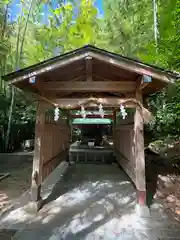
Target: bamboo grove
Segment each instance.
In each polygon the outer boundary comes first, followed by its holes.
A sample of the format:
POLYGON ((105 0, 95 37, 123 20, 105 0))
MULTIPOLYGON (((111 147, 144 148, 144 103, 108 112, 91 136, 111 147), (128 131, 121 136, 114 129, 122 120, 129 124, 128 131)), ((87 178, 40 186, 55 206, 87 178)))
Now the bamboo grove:
MULTIPOLYGON (((0 7, 0 76, 19 69, 39 62, 54 56, 59 55, 73 49, 89 44, 152 64, 173 71, 180 71, 180 0, 146 0, 142 1, 132 0, 106 0, 102 1, 84 0, 73 1, 53 0, 22 0, 16 1, 12 0, 1 0, 0 7)), ((33 132, 34 116, 36 105, 29 96, 10 87, 0 78, 0 141, 1 151, 12 151, 20 143, 22 139, 33 137, 33 132)), ((154 121, 150 124, 149 130, 153 132, 155 138, 162 138, 168 134, 177 137, 180 132, 180 87, 177 81, 177 86, 173 88, 165 90, 159 94, 152 96, 149 100, 149 104, 155 116, 154 121)))

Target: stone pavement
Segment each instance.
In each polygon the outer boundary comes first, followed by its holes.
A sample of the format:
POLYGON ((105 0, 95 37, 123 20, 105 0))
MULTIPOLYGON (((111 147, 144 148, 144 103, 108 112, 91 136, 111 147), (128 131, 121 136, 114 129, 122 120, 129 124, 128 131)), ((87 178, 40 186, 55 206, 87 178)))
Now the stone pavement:
MULTIPOLYGON (((166 215, 161 204, 157 203, 153 205, 150 218, 140 219, 136 214, 134 210, 136 202, 136 193, 133 185, 127 176, 116 164, 108 165, 74 164, 68 170, 55 185, 48 185, 51 192, 50 196, 46 195, 46 201, 44 206, 36 216, 31 213, 28 213, 26 207, 18 213, 18 209, 13 213, 8 214, 4 219, 1 219, 0 224, 8 226, 12 229, 16 228, 17 232, 13 238, 15 240, 73 240, 98 240, 102 239, 107 240, 134 240, 138 239, 147 240, 173 240, 180 239, 180 226, 166 215)), ((56 172, 56 177, 58 176, 58 172, 56 172)))

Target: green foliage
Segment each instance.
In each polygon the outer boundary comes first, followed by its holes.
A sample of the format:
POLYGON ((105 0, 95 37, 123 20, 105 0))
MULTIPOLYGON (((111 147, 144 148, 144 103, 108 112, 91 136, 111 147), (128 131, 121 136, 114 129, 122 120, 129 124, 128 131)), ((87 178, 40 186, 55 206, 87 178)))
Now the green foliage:
MULTIPOLYGON (((34 64, 54 56, 90 43, 94 44, 95 38, 95 31, 98 27, 96 15, 97 15, 97 11, 92 0, 80 0, 78 1, 69 1, 68 3, 64 3, 64 1, 58 1, 59 5, 54 8, 52 1, 20 1, 20 11, 14 23, 8 22, 7 17, 10 9, 11 1, 3 1, 0 7, 0 31, 2 37, 0 43, 0 75, 34 64), (43 15, 43 11, 45 4, 50 13, 47 17, 47 21, 42 20, 43 15), (9 27, 13 31, 9 35, 9 27)), ((4 140, 6 130, 7 132, 7 140, 9 137, 9 131, 16 133, 13 128, 10 130, 11 125, 16 126, 34 122, 35 110, 35 106, 25 93, 19 91, 15 91, 15 95, 13 95, 12 89, 6 86, 2 80, 0 84, 5 86, 6 93, 4 93, 2 86, 1 88, 2 95, 0 98, 2 105, 0 103, 0 123, 2 131, 1 134, 4 140)), ((10 134, 11 138, 16 136, 10 134)), ((13 148, 11 145, 9 148, 13 148)), ((12 142, 10 138, 10 143, 12 142)))
MULTIPOLYGON (((153 7, 151 0, 140 1, 132 0, 125 1, 119 0, 114 1, 110 0, 106 0, 104 3, 105 13, 102 38, 106 38, 106 42, 102 45, 107 49, 127 56, 136 58, 148 63, 162 67, 171 70, 180 71, 180 0, 161 0, 157 1, 158 5, 158 29, 159 33, 158 40, 158 45, 156 45, 154 38, 153 7)), ((149 128, 152 132, 155 138, 166 138, 170 135, 176 138, 179 137, 180 131, 180 84, 178 81, 175 87, 170 87, 166 90, 151 96, 149 100, 149 105, 153 112, 155 117, 149 128)))
MULTIPOLYGON (((161 37, 159 43, 158 54, 154 55, 155 56, 157 55, 156 61, 162 63, 163 66, 172 70, 180 71, 180 61, 179 63, 180 55, 180 50, 179 52, 180 44, 180 8, 180 1, 178 0, 176 1, 161 1, 161 13, 160 24, 161 22, 160 33, 161 37)), ((150 106, 153 110, 155 117, 153 122, 150 127, 156 137, 165 139, 169 136, 173 136, 175 138, 179 138, 180 132, 180 83, 178 79, 175 86, 170 86, 164 91, 151 97, 149 102, 150 106)))
POLYGON ((178 32, 177 19, 177 13, 178 1, 180 0, 169 0, 167 1, 161 0, 159 1, 158 2, 158 28, 159 32, 158 45, 156 46, 155 42, 151 40, 147 45, 146 50, 147 48, 147 50, 146 54, 140 53, 140 55, 141 59, 148 63, 155 64, 164 68, 173 70, 177 70, 177 68, 173 62, 174 54, 177 48, 177 41, 175 40, 177 37, 178 32))
POLYGON ((153 32, 151 29, 153 24, 152 9, 152 1, 147 0, 143 1, 129 0, 130 1, 123 0, 125 1, 119 0, 115 1, 109 0, 104 1, 105 15, 105 32, 107 32, 107 39, 108 43, 107 46, 109 50, 119 53, 123 55, 138 58, 138 55, 146 51, 146 47, 149 40, 153 38, 153 32))
POLYGON ((154 113, 154 119, 150 126, 150 128, 153 132, 155 137, 160 138, 166 138, 168 135, 173 136, 176 138, 178 138, 180 134, 180 82, 178 81, 175 86, 171 86, 164 91, 158 94, 156 94, 149 99, 149 103, 153 113, 154 113))
POLYGON ((24 58, 24 64, 27 66, 43 60, 47 59, 51 57, 83 46, 90 43, 94 44, 95 38, 95 30, 97 27, 97 10, 94 6, 92 1, 76 1, 72 3, 61 4, 58 8, 50 9, 51 15, 48 16, 48 24, 39 24, 35 27, 32 21, 29 24, 29 30, 26 39, 25 45, 24 58), (51 41, 48 40, 51 39, 51 41))

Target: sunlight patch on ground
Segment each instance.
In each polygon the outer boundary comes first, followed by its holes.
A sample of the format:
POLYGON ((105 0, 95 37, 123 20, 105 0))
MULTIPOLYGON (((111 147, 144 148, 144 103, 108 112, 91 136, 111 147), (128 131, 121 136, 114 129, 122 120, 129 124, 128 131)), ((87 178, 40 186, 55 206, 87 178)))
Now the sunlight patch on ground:
POLYGON ((46 224, 51 221, 54 217, 55 214, 50 214, 48 211, 48 215, 42 220, 42 224, 46 224))
POLYGON ((112 204, 108 204, 104 199, 92 204, 81 213, 80 214, 76 214, 70 221, 68 224, 64 224, 62 227, 54 229, 54 233, 58 234, 61 233, 60 235, 62 238, 62 239, 68 236, 69 234, 73 236, 77 235, 80 232, 82 232, 89 228, 93 224, 95 224, 103 220, 109 213, 113 211, 113 209, 114 209, 112 204))
POLYGON ((112 199, 116 199, 116 201, 120 204, 124 204, 122 205, 129 204, 130 200, 131 202, 132 200, 130 196, 122 196, 122 194, 121 194, 117 192, 117 193, 108 194, 108 197, 112 199))
MULTIPOLYGON (((109 214, 112 212, 118 213, 124 211, 124 205, 128 204, 130 210, 135 204, 135 193, 130 182, 126 181, 102 180, 104 181, 84 181, 75 188, 76 184, 72 183, 69 183, 73 186, 72 190, 70 186, 69 191, 58 197, 44 206, 40 213, 40 216, 34 220, 34 224, 38 223, 47 224, 53 222, 59 215, 63 220, 63 216, 65 216, 67 220, 66 223, 66 228, 71 229, 72 234, 75 234, 74 229, 73 225, 78 225, 81 230, 82 231, 90 226, 93 222, 97 222, 101 221, 105 218, 109 218, 109 214), (74 218, 73 222, 70 221, 74 218)), ((59 186, 63 186, 61 182, 58 182, 59 186)))
MULTIPOLYGON (((87 230, 95 227, 97 229, 93 233, 96 237, 101 235, 102 232, 103 236, 105 231, 110 232, 115 236, 116 234, 116 229, 115 225, 117 225, 117 228, 121 227, 127 227, 130 221, 131 213, 125 218, 121 220, 121 217, 115 217, 119 210, 124 210, 123 207, 124 205, 128 205, 129 207, 134 206, 135 202, 132 198, 133 193, 128 196, 127 195, 123 196, 123 193, 117 192, 109 194, 108 192, 108 188, 103 188, 103 194, 100 199, 96 199, 96 194, 93 199, 91 194, 87 196, 87 195, 83 198, 74 194, 74 198, 80 199, 84 201, 89 198, 88 196, 92 198, 92 200, 83 205, 82 202, 79 206, 76 204, 70 206, 73 207, 66 211, 66 209, 61 208, 62 212, 59 213, 59 217, 61 216, 63 219, 63 214, 68 215, 66 214, 70 214, 66 221, 65 219, 63 224, 53 230, 53 236, 49 239, 58 239, 58 236, 64 239, 78 239, 78 235, 83 235, 87 230), (75 209, 80 213, 74 214, 71 218, 71 211, 74 211, 75 209), (98 227, 100 223, 101 227, 98 227)), ((91 239, 91 233, 87 234, 87 239, 91 239)), ((70 192, 66 194, 72 194, 70 192)), ((81 194, 84 192, 82 190, 81 194)), ((74 189, 72 192, 74 193, 74 189)), ((50 212, 47 213, 50 214, 50 212)))
POLYGON ((16 234, 18 240, 30 240, 34 239, 43 240, 58 240, 62 239, 67 240, 98 240, 102 239, 109 240, 115 240, 140 239, 147 240, 157 239, 152 237, 152 232, 163 224, 162 221, 154 221, 151 219, 141 219, 135 214, 136 196, 136 192, 133 185, 122 171, 115 166, 103 166, 75 165, 70 167, 66 174, 54 187, 50 196, 45 205, 34 219, 30 221, 30 225, 25 219, 24 229, 16 234), (154 230, 152 231, 151 230, 153 226, 154 230))
MULTIPOLYGON (((133 233, 133 229, 137 229, 137 224, 135 223, 139 222, 139 218, 133 213, 129 214, 127 214, 120 217, 114 217, 106 221, 106 215, 104 214, 103 213, 99 219, 93 218, 94 219, 89 219, 85 217, 86 213, 84 216, 80 215, 76 215, 69 224, 69 225, 64 224, 62 227, 54 229, 53 231, 53 235, 48 239, 50 240, 65 239, 82 239, 81 237, 83 236, 87 229, 91 229, 92 226, 92 231, 88 231, 88 234, 83 237, 84 240, 95 239, 108 239, 106 240, 113 239, 115 240, 120 239, 132 239, 133 233), (129 231, 126 230, 129 229, 129 231), (100 223, 102 224, 97 224, 100 223)), ((138 229, 142 229, 141 234, 143 233, 146 234, 145 223, 144 225, 144 229, 139 226, 140 228, 138 229)), ((142 222, 144 220, 141 220, 141 224, 142 222)), ((135 234, 134 236, 138 234, 138 233, 135 234)), ((97 215, 98 217, 98 212, 97 215)))
POLYGON ((117 185, 110 181, 100 182, 96 181, 95 183, 93 182, 88 182, 69 191, 55 200, 49 203, 47 207, 46 205, 42 211, 48 211, 51 215, 52 211, 56 213, 60 212, 63 208, 71 207, 77 204, 81 203, 89 198, 97 195, 101 195, 101 190, 104 197, 104 192, 106 192, 110 197, 109 189, 112 188, 116 192, 112 194, 112 197, 119 199, 120 203, 122 204, 127 203, 130 199, 130 197, 125 197, 125 199, 119 191, 118 193, 119 187, 119 186, 129 184, 131 183, 127 181, 119 182, 117 185), (51 210, 55 208, 57 210, 51 210))
POLYGON ((69 205, 73 205, 86 199, 90 196, 91 192, 90 193, 89 189, 86 189, 82 190, 77 187, 78 188, 73 189, 73 191, 67 193, 63 196, 65 200, 67 200, 66 204, 69 205), (71 201, 68 201, 69 200, 71 201))
POLYGON ((56 214, 61 211, 61 207, 59 206, 55 206, 49 210, 49 214, 56 214))
POLYGON ((22 207, 17 209, 16 209, 12 211, 0 221, 0 225, 6 224, 10 228, 11 225, 14 225, 23 223, 23 224, 31 220, 35 217, 35 215, 31 213, 27 213, 29 212, 27 211, 26 207, 22 207))
POLYGON ((52 184, 50 184, 45 187, 46 193, 51 190, 56 192, 54 200, 53 199, 43 207, 36 217, 27 211, 25 207, 14 210, 6 217, 2 220, 7 224, 27 224, 30 220, 35 228, 37 224, 41 224, 45 226, 54 222, 58 218, 60 218, 61 226, 66 232, 70 232, 75 235, 79 231, 84 231, 92 225, 102 221, 107 218, 109 218, 112 212, 118 213, 120 211, 124 211, 124 205, 128 203, 129 207, 134 205, 133 199, 135 195, 131 182, 123 175, 120 174, 119 169, 107 166, 93 166, 93 169, 88 170, 81 166, 78 166, 69 173, 68 178, 72 181, 62 180, 57 183, 54 190, 52 184), (115 170, 118 172, 108 173, 108 168, 110 172, 115 170), (63 192, 58 196, 57 191, 63 192), (65 222, 65 226, 63 227, 63 219, 65 222), (83 173, 82 178, 80 172, 81 170, 83 173), (84 173, 84 168, 87 172, 84 173))

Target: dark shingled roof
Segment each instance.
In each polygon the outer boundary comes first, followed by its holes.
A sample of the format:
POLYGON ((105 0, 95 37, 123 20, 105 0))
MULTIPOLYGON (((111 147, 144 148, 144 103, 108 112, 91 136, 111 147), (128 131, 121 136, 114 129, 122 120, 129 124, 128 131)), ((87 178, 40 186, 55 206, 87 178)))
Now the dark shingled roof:
POLYGON ((8 74, 4 76, 3 77, 4 80, 13 80, 14 78, 22 76, 26 74, 30 74, 30 73, 35 71, 43 67, 46 67, 50 65, 55 63, 72 56, 74 55, 78 55, 89 51, 100 54, 105 55, 114 59, 118 61, 118 60, 130 63, 135 63, 142 67, 149 67, 171 77, 172 78, 177 79, 180 75, 179 73, 175 73, 152 65, 141 62, 141 61, 126 57, 123 56, 118 54, 112 53, 102 49, 96 47, 91 45, 86 45, 86 46, 79 48, 69 52, 56 57, 54 57, 34 65, 28 67, 8 74))

